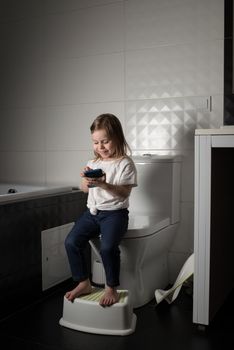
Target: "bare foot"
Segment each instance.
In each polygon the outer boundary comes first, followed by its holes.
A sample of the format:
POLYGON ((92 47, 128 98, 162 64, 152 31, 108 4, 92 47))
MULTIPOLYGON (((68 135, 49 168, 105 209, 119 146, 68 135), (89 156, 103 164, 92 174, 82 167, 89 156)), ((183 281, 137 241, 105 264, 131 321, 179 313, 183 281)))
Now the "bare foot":
POLYGON ((87 280, 80 282, 73 290, 69 291, 65 294, 65 297, 70 301, 74 301, 74 299, 81 295, 88 294, 90 294, 92 290, 92 287, 89 279, 87 279, 87 280))
POLYGON ((99 304, 102 306, 110 306, 118 302, 119 301, 119 297, 118 293, 115 288, 112 288, 108 286, 106 286, 105 292, 101 299, 100 298, 99 304))

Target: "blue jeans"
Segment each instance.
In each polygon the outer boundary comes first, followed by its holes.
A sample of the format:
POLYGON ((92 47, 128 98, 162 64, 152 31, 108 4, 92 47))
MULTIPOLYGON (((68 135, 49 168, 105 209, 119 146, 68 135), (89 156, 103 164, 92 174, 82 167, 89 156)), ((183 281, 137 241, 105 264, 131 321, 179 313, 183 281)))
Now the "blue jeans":
POLYGON ((100 252, 106 276, 106 284, 111 287, 119 286, 120 264, 120 253, 119 246, 120 242, 127 230, 128 226, 128 209, 122 209, 118 210, 112 210, 98 211, 97 215, 92 215, 89 210, 85 211, 83 215, 79 218, 66 238, 65 242, 65 246, 72 274, 74 280, 80 282, 90 277, 87 269, 87 265, 85 259, 84 252, 89 240, 100 235, 101 235, 101 245, 100 252))

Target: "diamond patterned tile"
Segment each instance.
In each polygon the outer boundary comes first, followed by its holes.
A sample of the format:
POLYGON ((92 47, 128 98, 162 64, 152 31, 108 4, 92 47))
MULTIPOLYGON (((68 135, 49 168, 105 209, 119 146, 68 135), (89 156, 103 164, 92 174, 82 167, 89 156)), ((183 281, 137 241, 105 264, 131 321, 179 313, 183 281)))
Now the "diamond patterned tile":
POLYGON ((214 41, 179 45, 160 46, 148 49, 130 51, 126 52, 126 72, 125 83, 126 87, 125 96, 127 100, 144 99, 150 99, 205 95, 210 94, 223 94, 223 40, 212 40, 214 41))
POLYGON ((141 100, 126 102, 126 134, 127 140, 131 148, 136 151, 141 150, 193 150, 194 146, 194 132, 196 128, 205 128, 218 127, 223 124, 221 119, 222 113, 222 96, 212 96, 212 112, 210 108, 209 96, 204 96, 200 97, 195 97, 167 99, 141 100))

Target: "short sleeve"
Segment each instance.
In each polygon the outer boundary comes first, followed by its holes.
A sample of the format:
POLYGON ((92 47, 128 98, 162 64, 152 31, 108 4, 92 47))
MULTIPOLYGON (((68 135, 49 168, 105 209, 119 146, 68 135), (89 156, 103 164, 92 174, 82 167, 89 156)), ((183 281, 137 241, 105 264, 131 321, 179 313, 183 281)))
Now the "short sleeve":
POLYGON ((121 171, 119 182, 122 185, 128 185, 137 186, 137 173, 136 168, 134 162, 130 159, 128 159, 128 160, 124 165, 121 171))

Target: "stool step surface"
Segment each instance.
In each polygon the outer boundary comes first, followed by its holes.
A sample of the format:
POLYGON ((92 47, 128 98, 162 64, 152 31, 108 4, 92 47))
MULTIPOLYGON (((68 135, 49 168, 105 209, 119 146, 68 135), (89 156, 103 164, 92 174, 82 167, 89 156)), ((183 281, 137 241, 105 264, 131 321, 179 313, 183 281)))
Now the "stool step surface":
MULTIPOLYGON (((93 287, 92 290, 93 291, 89 294, 83 295, 78 298, 78 299, 88 301, 95 302, 99 303, 99 302, 101 298, 104 294, 104 289, 95 287, 93 287)), ((125 290, 119 290, 118 292, 119 296, 119 300, 117 304, 126 302, 126 301, 128 297, 128 292, 125 290)))
POLYGON ((59 322, 59 324, 65 327, 80 331, 99 334, 116 335, 127 335, 133 333, 135 330, 137 318, 133 311, 128 290, 118 290, 119 298, 119 302, 110 306, 104 307, 99 304, 100 299, 104 293, 104 289, 93 287, 92 292, 89 294, 80 296, 72 302, 68 301, 64 296, 63 311, 63 315, 59 322))

